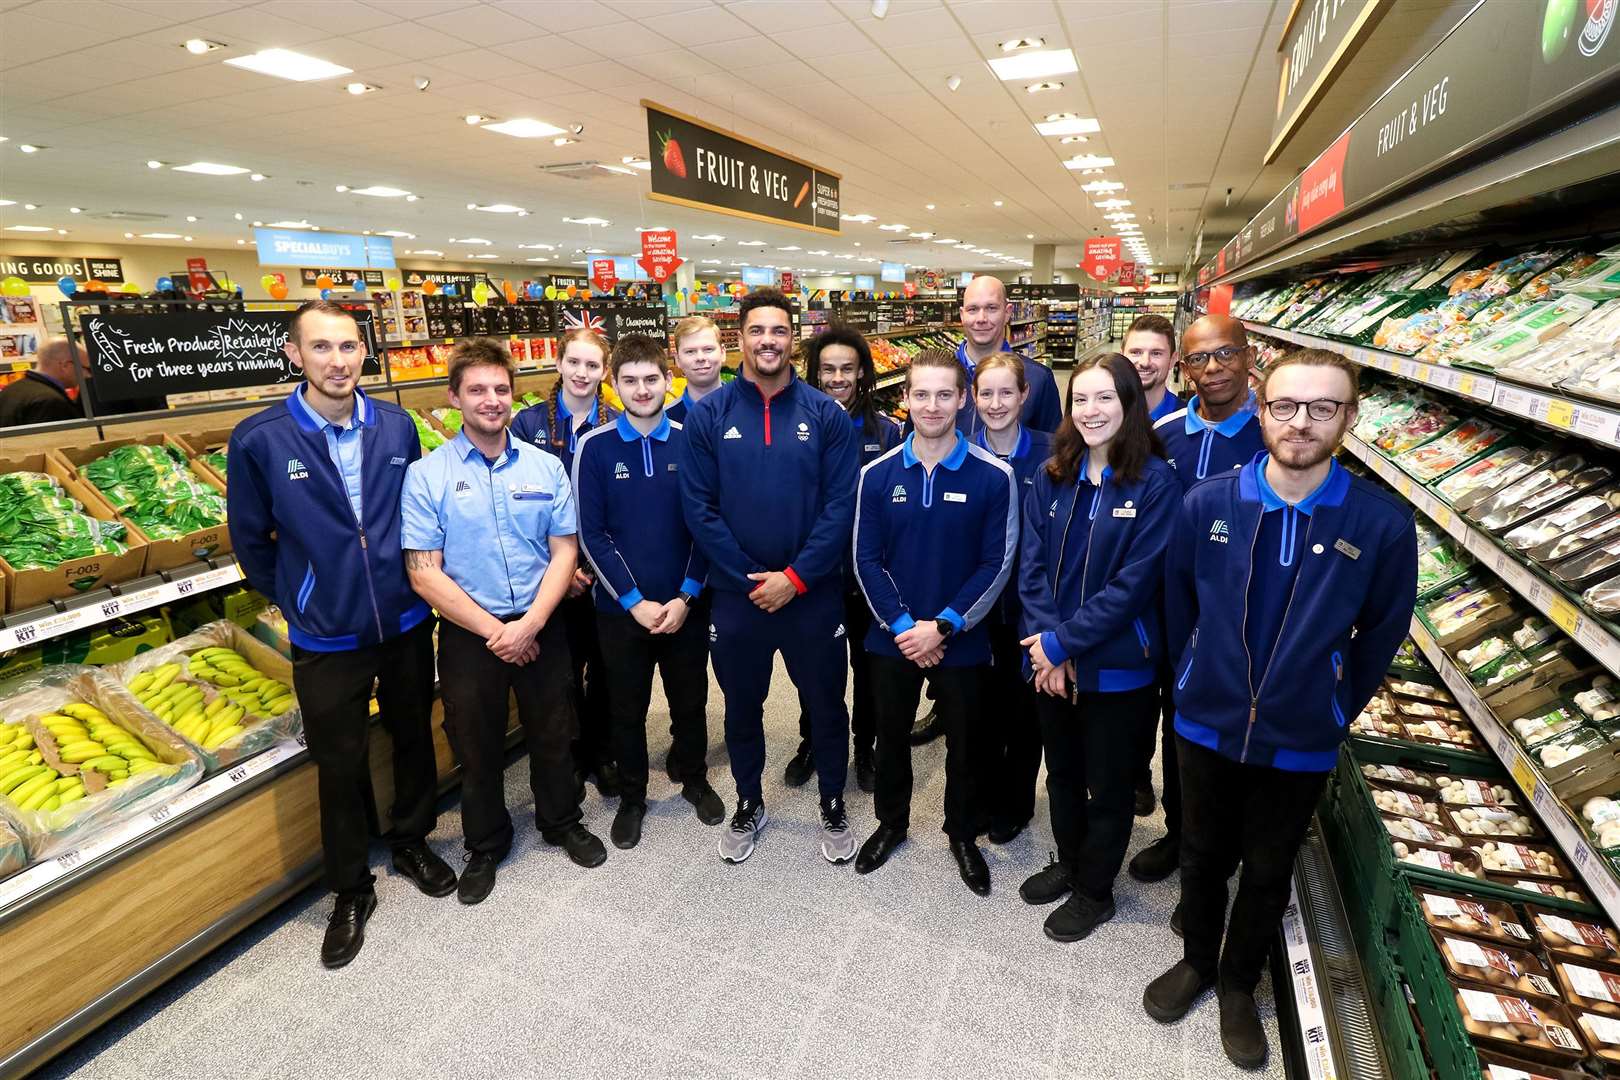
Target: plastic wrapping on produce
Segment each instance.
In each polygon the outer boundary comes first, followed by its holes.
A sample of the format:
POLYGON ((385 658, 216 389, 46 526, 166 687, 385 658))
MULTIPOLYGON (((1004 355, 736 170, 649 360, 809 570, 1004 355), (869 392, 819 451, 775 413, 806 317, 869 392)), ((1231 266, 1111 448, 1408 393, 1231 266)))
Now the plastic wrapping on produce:
MULTIPOLYGON (((262 674, 292 687, 292 664, 286 657, 228 619, 206 624, 175 641, 104 669, 119 685, 118 692, 129 699, 129 704, 172 732, 172 728, 141 705, 128 686, 137 675, 176 661, 183 666, 177 680, 190 681, 204 690, 206 704, 219 695, 219 688, 186 673, 187 657, 203 648, 218 647, 233 649, 262 674)), ((293 705, 280 715, 256 720, 241 733, 212 750, 174 731, 202 760, 209 775, 302 733, 301 710, 292 694, 293 705)))
POLYGON ((24 867, 28 861, 27 850, 20 836, 9 824, 0 820, 0 881, 24 867))
MULTIPOLYGON (((0 799, 0 817, 18 832, 32 860, 73 848, 95 832, 119 820, 143 813, 197 783, 203 775, 202 761, 188 743, 141 708, 111 677, 99 669, 80 665, 55 665, 30 672, 0 685, 0 716, 29 725, 37 747, 43 740, 39 717, 60 711, 62 706, 85 703, 104 714, 114 725, 139 738, 161 767, 129 775, 121 783, 104 787, 51 811, 23 810, 9 798, 0 799)), ((62 777, 88 775, 91 770, 64 763, 62 777)))

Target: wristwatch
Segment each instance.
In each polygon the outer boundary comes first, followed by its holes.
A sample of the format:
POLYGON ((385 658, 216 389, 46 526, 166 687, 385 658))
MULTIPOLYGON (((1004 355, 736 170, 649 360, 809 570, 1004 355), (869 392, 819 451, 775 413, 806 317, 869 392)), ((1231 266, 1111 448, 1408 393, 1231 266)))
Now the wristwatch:
POLYGON ((943 639, 949 639, 956 631, 955 625, 949 620, 942 618, 938 618, 934 620, 937 631, 943 639))
POLYGON ((678 594, 678 598, 684 601, 689 608, 695 603, 696 597, 692 594, 683 590, 678 594))

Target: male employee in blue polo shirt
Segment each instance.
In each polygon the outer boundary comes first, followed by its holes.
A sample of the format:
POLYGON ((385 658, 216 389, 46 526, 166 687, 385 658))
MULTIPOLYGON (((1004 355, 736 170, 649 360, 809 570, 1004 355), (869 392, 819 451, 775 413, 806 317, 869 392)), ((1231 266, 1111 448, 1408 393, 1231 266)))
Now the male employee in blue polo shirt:
POLYGON ((514 834, 504 799, 504 748, 511 696, 515 694, 526 743, 537 826, 547 844, 562 846, 577 865, 594 868, 606 860, 604 845, 583 826, 569 748, 576 722, 569 705, 569 655, 563 621, 553 617, 571 582, 577 561, 577 530, 572 492, 558 459, 507 433, 516 366, 502 344, 487 337, 459 342, 449 360, 449 402, 464 416, 460 433, 409 469, 402 499, 403 545, 412 587, 440 612, 439 667, 446 731, 462 765, 462 818, 468 863, 460 878, 459 899, 471 905, 488 897, 514 834))
POLYGON ((742 374, 690 408, 680 468, 686 522, 708 561, 712 589, 711 656, 725 699, 725 734, 739 802, 719 841, 721 858, 736 864, 749 857, 767 820, 760 785, 766 757, 762 713, 777 651, 781 651, 809 719, 821 804, 821 853, 831 863, 848 862, 855 850, 843 798, 847 770, 849 717, 844 700, 847 665, 843 624, 843 567, 853 520, 859 444, 849 419, 835 402, 794 376, 791 302, 777 289, 758 289, 739 303, 742 374))
POLYGON ((1357 412, 1357 369, 1345 356, 1324 350, 1301 350, 1273 363, 1262 389, 1264 450, 1250 464, 1193 487, 1185 497, 1167 553, 1166 594, 1169 652, 1176 657, 1176 728, 1184 804, 1181 865, 1185 958, 1146 987, 1143 1006, 1156 1021, 1178 1021, 1205 990, 1218 984, 1222 1046, 1235 1064, 1252 1069, 1263 1065, 1268 1051, 1253 994, 1286 903, 1295 856, 1346 732, 1347 718, 1356 716, 1374 693, 1408 629, 1415 594, 1417 554, 1411 507, 1341 468, 1332 456, 1357 412), (1227 880, 1242 863, 1237 895, 1226 921, 1227 880))
POLYGON ((1161 314, 1147 313, 1134 319, 1125 333, 1120 351, 1130 359, 1140 378, 1151 421, 1155 422, 1182 407, 1181 399, 1168 388, 1168 380, 1178 358, 1173 324, 1161 314))
POLYGON ((578 445, 571 476, 579 508, 581 546, 596 575, 594 594, 607 674, 614 688, 609 700, 615 756, 620 774, 620 805, 612 826, 612 842, 621 849, 635 848, 641 836, 648 782, 647 719, 655 665, 661 672, 670 710, 672 740, 666 770, 705 825, 716 825, 724 819, 723 802, 706 780, 708 665, 706 605, 698 605, 708 571, 702 552, 694 543, 683 519, 678 461, 685 429, 668 418, 664 405, 670 366, 664 345, 649 336, 634 334, 621 337, 613 348, 610 370, 624 410, 613 425, 592 430, 578 445))
MULTIPOLYGON (((965 335, 956 352, 956 358, 965 370, 970 383, 978 361, 1001 351, 1012 351, 1006 342, 1012 313, 1005 284, 993 275, 974 276, 964 290, 960 312, 965 335)), ((1062 422, 1064 413, 1055 379, 1050 369, 1041 363, 1030 361, 1024 364, 1029 393, 1023 408, 1022 419, 1023 426, 1050 433, 1056 431, 1062 422)), ((957 426, 970 436, 977 432, 978 420, 971 394, 967 396, 957 418, 957 426)))
MULTIPOLYGON (((1180 362, 1184 376, 1196 392, 1185 406, 1160 418, 1154 426, 1184 492, 1205 479, 1231 472, 1249 463, 1263 448, 1257 398, 1250 388, 1250 368, 1255 355, 1241 322, 1224 315, 1206 315, 1191 324, 1183 336, 1180 362)), ((1161 711, 1163 792, 1166 834, 1139 851, 1127 867, 1133 879, 1155 883, 1169 876, 1180 864, 1181 795, 1172 722, 1173 710, 1165 672, 1161 711)), ((1149 772, 1154 740, 1150 731, 1143 750, 1143 773, 1149 772)), ((1179 906, 1172 917, 1172 929, 1180 929, 1182 912, 1179 906)))
POLYGON ((230 440, 229 526, 235 553, 250 585, 276 601, 288 622, 297 692, 310 754, 317 766, 325 883, 337 897, 320 954, 326 967, 340 967, 352 960, 363 944, 365 926, 377 902, 367 862, 371 791, 368 763, 369 701, 375 680, 382 721, 393 739, 394 798, 388 834, 395 868, 430 896, 445 896, 456 887, 455 874, 424 842, 436 823, 436 767, 430 721, 434 676, 431 610, 409 587, 401 557, 399 499, 408 465, 420 457, 419 437, 408 415, 396 405, 371 399, 357 389, 366 349, 354 317, 334 303, 310 300, 293 314, 284 351, 305 379, 288 397, 238 424, 230 440))

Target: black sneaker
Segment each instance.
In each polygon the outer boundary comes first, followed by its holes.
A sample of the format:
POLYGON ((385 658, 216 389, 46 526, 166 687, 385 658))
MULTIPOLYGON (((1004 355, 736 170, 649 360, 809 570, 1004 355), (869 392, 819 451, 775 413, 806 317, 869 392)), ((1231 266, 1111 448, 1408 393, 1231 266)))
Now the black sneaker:
POLYGON ((1144 991, 1143 1004, 1145 1011, 1157 1022, 1166 1024, 1178 1021, 1185 1015, 1200 996, 1214 985, 1213 979, 1203 977, 1183 959, 1151 982, 1144 991))
POLYGON ((938 715, 937 704, 930 707, 928 712, 914 723, 909 736, 910 743, 914 746, 926 744, 943 734, 943 724, 938 715))
POLYGON ((1112 918, 1116 912, 1112 898, 1097 900, 1076 889, 1063 904, 1048 916, 1044 925, 1045 934, 1053 940, 1068 943, 1084 939, 1098 926, 1112 918))
POLYGON ((1158 882, 1168 877, 1179 868, 1179 839, 1168 834, 1152 842, 1136 854, 1128 864, 1128 872, 1133 879, 1146 883, 1158 882))
POLYGON ((596 785, 600 794, 604 798, 617 798, 621 793, 621 786, 619 774, 616 763, 609 761, 605 761, 598 764, 594 771, 596 785))
POLYGON ((613 821, 610 834, 614 846, 622 850, 633 849, 639 843, 642 833, 642 823, 647 811, 646 803, 642 802, 622 800, 613 821))
POLYGON ((855 776, 858 788, 863 792, 869 794, 875 792, 875 756, 872 750, 857 750, 854 755, 855 776))
POLYGON ((560 829, 542 831, 542 838, 549 845, 563 847, 571 861, 584 868, 594 868, 605 862, 607 857, 605 847, 600 840, 579 822, 560 829))
POLYGON ((489 853, 470 852, 467 856, 467 864, 460 877, 457 888, 459 902, 472 905, 482 902, 491 892, 497 876, 497 869, 501 859, 489 853))
POLYGON ((801 787, 814 775, 814 766, 811 748, 808 742, 801 742, 796 752, 784 769, 784 783, 790 787, 801 787))
POLYGON ((1244 991, 1223 987, 1218 993, 1222 1049, 1233 1063, 1246 1070, 1257 1070, 1265 1064, 1268 1053, 1268 1045, 1253 995, 1244 991))
POLYGON ((704 824, 710 826, 716 825, 723 821, 725 816, 723 800, 705 778, 700 777, 683 784, 681 791, 682 797, 693 805, 696 816, 704 824))
POLYGON ((1070 869, 1049 856, 1049 862, 1045 868, 1026 879, 1019 888, 1020 895, 1026 903, 1033 905, 1043 905, 1059 900, 1072 889, 1072 875, 1070 869))

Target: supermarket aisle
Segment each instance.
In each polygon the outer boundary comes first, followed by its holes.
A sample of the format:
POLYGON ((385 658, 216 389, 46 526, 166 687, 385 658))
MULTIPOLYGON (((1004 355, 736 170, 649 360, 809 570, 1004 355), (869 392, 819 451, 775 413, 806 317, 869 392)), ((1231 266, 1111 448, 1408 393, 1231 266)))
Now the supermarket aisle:
MULTIPOLYGON (((957 1075, 1102 1078, 1283 1076, 1268 980, 1258 993, 1273 1050, 1268 1073, 1241 1074, 1222 1055, 1212 996, 1178 1027, 1159 1027, 1140 1010, 1142 986, 1180 953, 1167 924, 1175 883, 1144 887, 1121 875, 1116 918, 1079 946, 1053 944, 1040 933, 1045 911, 1021 903, 1016 885, 1044 863, 1050 846, 1043 796, 1035 827, 1004 848, 987 848, 995 892, 981 900, 962 887, 937 823, 943 782, 943 742, 917 751, 916 821, 910 842, 869 878, 825 863, 817 853, 814 790, 784 790, 779 775, 789 743, 791 688, 779 667, 772 700, 772 759, 765 796, 773 817, 756 854, 742 866, 725 867, 715 855, 715 831, 701 827, 656 766, 644 841, 633 853, 613 849, 604 868, 582 872, 525 829, 490 899, 477 908, 426 898, 397 876, 380 877, 378 909, 361 956, 343 972, 326 972, 315 958, 329 903, 312 889, 68 1054, 40 1075, 116 1078, 302 1077, 496 1075, 687 1077, 931 1077, 957 1075)), ((433 845, 448 858, 459 855, 459 817, 453 805, 440 818, 433 845)), ((852 789, 850 820, 862 837, 872 828, 871 797, 852 789)), ((605 838, 614 809, 591 792, 586 824, 605 838)), ((526 807, 526 765, 508 769, 508 798, 526 807)), ((731 800, 715 719, 715 786, 731 800)), ((1157 817, 1136 830, 1132 851, 1158 834, 1157 817)), ((668 743, 655 739, 655 765, 668 743)))

